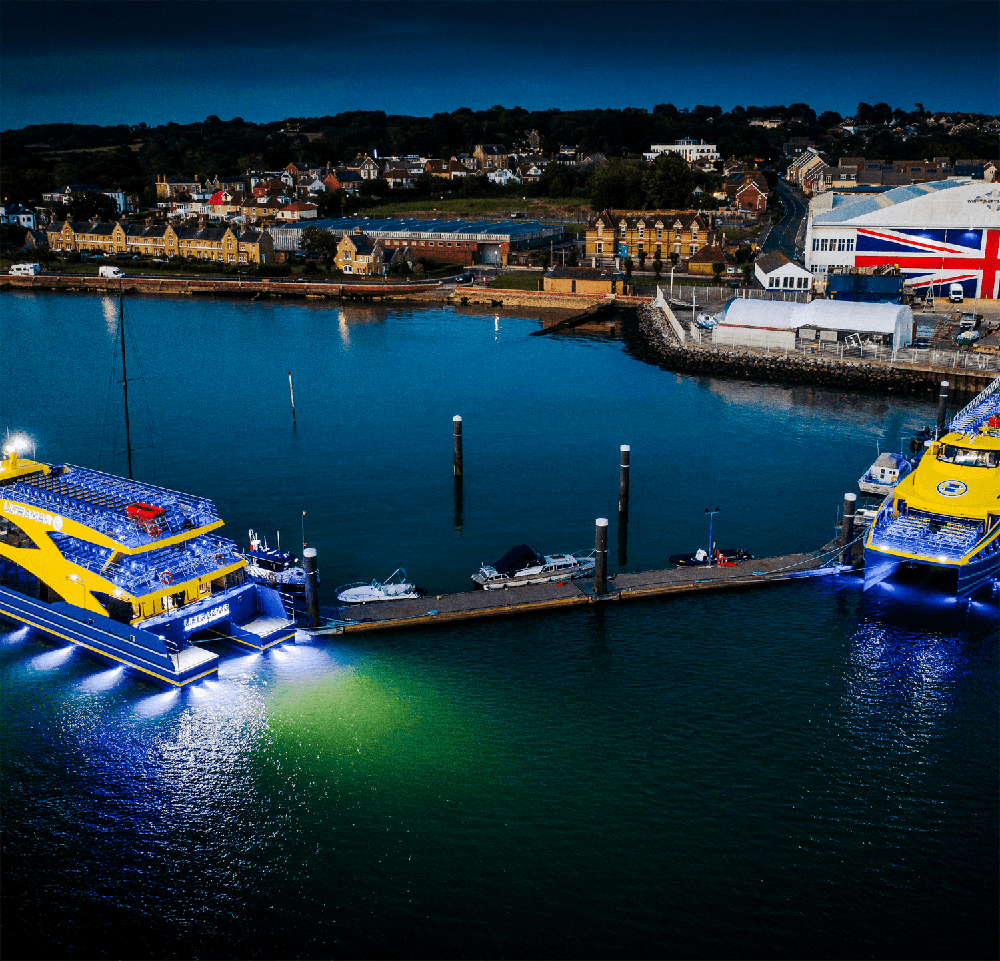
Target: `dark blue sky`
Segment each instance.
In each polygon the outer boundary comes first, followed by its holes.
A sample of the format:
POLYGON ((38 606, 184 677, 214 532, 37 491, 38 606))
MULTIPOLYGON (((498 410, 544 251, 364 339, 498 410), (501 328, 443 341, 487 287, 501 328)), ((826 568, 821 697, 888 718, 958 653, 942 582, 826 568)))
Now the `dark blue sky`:
POLYGON ((365 108, 420 116, 464 106, 479 110, 497 103, 529 109, 714 104, 723 106, 805 103, 850 115, 860 100, 910 108, 919 100, 929 109, 1000 113, 1000 5, 995 2, 883 2, 725 2, 509 2, 295 2, 160 2, 5 0, 0 5, 0 129, 47 122, 125 123, 203 120, 209 114, 263 121, 365 108))

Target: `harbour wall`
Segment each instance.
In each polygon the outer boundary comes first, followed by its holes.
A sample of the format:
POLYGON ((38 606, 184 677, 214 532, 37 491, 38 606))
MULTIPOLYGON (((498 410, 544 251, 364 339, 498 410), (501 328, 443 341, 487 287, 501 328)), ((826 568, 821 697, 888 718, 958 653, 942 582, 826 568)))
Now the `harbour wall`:
POLYGON ((744 349, 679 342, 664 312, 647 301, 638 307, 636 324, 623 327, 626 344, 633 355, 672 371, 793 384, 807 384, 835 389, 860 390, 879 393, 920 394, 936 392, 942 380, 948 380, 954 393, 977 393, 996 378, 996 371, 956 367, 921 366, 883 361, 861 361, 796 354, 772 354, 744 349))

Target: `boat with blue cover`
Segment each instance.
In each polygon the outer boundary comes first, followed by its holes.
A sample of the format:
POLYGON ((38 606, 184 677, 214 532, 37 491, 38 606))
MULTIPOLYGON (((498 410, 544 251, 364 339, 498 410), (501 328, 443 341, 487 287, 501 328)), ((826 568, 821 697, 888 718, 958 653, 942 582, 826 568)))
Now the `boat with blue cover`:
POLYGON ((955 577, 955 594, 963 599, 1000 580, 1000 377, 953 418, 946 433, 929 446, 915 469, 896 484, 868 531, 865 541, 865 590, 893 576, 902 567, 952 572, 955 577))
POLYGON ((514 547, 492 565, 484 565, 471 578, 477 586, 487 590, 574 579, 593 573, 596 563, 594 550, 565 554, 543 555, 532 546, 522 544, 514 547))
MULTIPOLYGON (((257 583, 275 588, 284 593, 301 596, 305 592, 306 576, 298 558, 291 552, 280 550, 280 534, 277 549, 270 548, 265 540, 250 529, 250 549, 240 553, 247 561, 247 575, 257 583)), ((317 584, 320 577, 317 572, 317 584)))
POLYGON ((262 651, 295 637, 295 626, 278 591, 247 578, 247 562, 233 542, 218 533, 224 524, 211 500, 73 465, 50 465, 21 456, 26 444, 6 443, 0 463, 0 615, 124 664, 146 676, 178 687, 217 673, 219 654, 198 645, 221 638, 251 651, 262 651))

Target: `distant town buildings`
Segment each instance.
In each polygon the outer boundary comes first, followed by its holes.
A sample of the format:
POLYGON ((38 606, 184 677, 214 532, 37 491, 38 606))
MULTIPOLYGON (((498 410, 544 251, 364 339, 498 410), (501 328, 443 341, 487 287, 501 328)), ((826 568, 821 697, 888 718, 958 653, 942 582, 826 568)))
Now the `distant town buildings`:
POLYGON ((669 144, 653 144, 648 152, 643 153, 644 160, 651 162, 664 153, 672 153, 680 156, 689 163, 704 161, 714 161, 721 158, 716 145, 708 143, 702 140, 696 140, 689 138, 684 138, 669 144))

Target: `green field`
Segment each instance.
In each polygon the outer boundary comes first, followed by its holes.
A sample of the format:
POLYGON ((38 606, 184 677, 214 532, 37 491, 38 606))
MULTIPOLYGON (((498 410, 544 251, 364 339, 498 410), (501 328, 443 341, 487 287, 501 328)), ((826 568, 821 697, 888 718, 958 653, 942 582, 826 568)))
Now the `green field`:
POLYGON ((511 289, 527 291, 538 291, 538 281, 543 277, 542 271, 532 271, 528 272, 522 272, 501 274, 491 281, 490 288, 496 288, 511 289))

